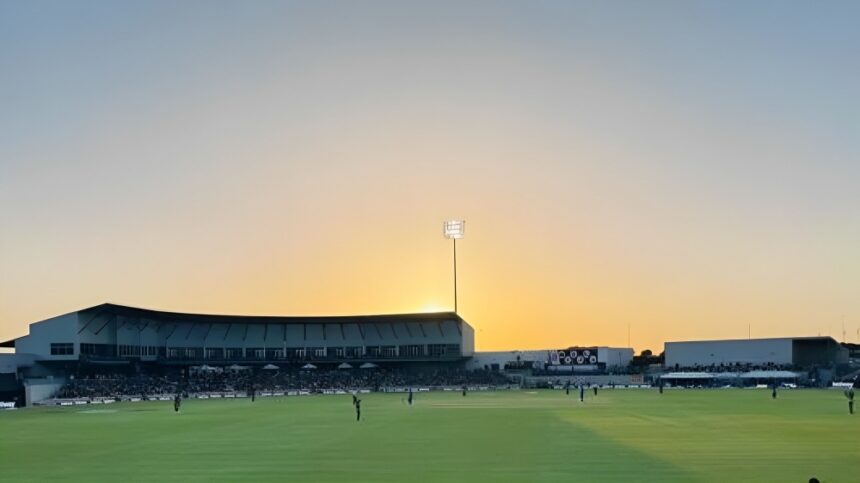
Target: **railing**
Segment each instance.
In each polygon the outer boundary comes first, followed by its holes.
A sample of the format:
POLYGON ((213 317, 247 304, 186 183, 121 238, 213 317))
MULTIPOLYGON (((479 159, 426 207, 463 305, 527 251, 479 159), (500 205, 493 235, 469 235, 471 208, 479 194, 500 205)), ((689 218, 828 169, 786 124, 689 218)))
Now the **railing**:
POLYGON ((267 354, 260 356, 253 354, 236 355, 216 354, 197 356, 187 356, 183 354, 172 355, 161 353, 156 356, 124 356, 80 354, 79 360, 83 362, 110 362, 155 361, 179 362, 186 361, 215 362, 221 363, 240 362, 308 363, 309 362, 326 363, 394 361, 454 361, 463 359, 462 354, 447 352, 439 354, 407 355, 385 354, 339 355, 331 354, 320 356, 311 354, 301 355, 286 355, 274 356, 267 354))
MULTIPOLYGON (((157 361, 195 361, 218 362, 267 362, 300 363, 316 362, 323 363, 362 362, 391 361, 454 361, 463 359, 462 354, 448 354, 413 356, 387 355, 370 355, 356 356, 291 356, 275 357, 247 355, 240 357, 189 357, 180 355, 174 356, 159 355, 157 361)), ((132 359, 141 359, 136 357, 132 359)))

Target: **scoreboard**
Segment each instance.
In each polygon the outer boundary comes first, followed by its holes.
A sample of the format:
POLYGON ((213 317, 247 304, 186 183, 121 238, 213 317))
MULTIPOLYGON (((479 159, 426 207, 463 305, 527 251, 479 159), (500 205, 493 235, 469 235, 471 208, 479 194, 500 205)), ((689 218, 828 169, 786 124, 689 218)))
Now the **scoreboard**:
POLYGON ((549 359, 548 364, 552 366, 594 366, 604 361, 599 360, 597 347, 572 347, 565 349, 553 350, 549 351, 549 359))

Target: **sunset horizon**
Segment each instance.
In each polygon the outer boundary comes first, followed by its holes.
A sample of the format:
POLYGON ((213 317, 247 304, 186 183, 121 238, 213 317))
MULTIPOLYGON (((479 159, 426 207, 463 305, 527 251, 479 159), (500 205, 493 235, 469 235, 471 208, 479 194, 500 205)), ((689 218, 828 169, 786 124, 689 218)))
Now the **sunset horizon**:
POLYGON ((678 482, 835 482, 860 476, 855 402, 860 376, 860 0, 786 0, 329 0, 7 0, 0 2, 0 456, 2 481, 305 482, 439 483, 678 482))
POLYGON ((625 346, 659 352, 669 340, 828 335, 855 344, 860 336, 860 167, 857 140, 857 53, 856 5, 836 2, 825 9, 802 3, 779 9, 768 3, 723 8, 704 2, 607 5, 588 2, 440 2, 408 5, 382 1, 320 5, 287 2, 203 3, 7 3, 0 7, 0 84, 5 107, 0 114, 0 341, 25 335, 30 323, 106 302, 179 312, 291 315, 404 313, 454 309, 451 243, 440 232, 444 219, 467 219, 468 233, 457 245, 459 314, 475 328, 479 350, 544 349, 582 344, 625 346))

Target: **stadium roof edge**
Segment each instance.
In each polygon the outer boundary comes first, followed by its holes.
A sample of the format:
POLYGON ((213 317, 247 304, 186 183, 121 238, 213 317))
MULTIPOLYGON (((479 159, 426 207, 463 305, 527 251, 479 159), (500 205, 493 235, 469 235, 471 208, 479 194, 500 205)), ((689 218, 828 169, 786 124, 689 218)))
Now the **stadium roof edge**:
POLYGON ((118 315, 145 317, 156 319, 167 319, 175 321, 196 322, 253 323, 271 323, 294 324, 321 323, 385 323, 405 320, 424 321, 449 320, 454 319, 465 322, 456 312, 437 312, 393 314, 302 316, 241 315, 188 313, 157 310, 107 303, 98 305, 75 311, 81 313, 103 312, 118 315))
POLYGON ((822 340, 829 339, 838 342, 832 336, 804 336, 800 337, 777 337, 746 339, 716 339, 694 340, 671 341, 667 341, 663 344, 684 343, 693 343, 716 342, 747 342, 762 341, 785 340, 822 340))

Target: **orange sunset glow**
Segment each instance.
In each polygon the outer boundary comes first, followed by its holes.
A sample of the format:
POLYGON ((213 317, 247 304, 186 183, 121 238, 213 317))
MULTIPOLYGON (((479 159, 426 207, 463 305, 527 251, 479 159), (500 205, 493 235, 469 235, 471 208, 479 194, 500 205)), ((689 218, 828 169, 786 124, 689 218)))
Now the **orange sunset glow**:
POLYGON ((457 242, 459 314, 473 326, 478 350, 535 349, 593 344, 627 346, 660 352, 665 340, 826 335, 855 342, 860 326, 860 155, 857 145, 858 63, 833 51, 859 45, 855 25, 837 20, 827 30, 769 29, 766 17, 712 19, 696 7, 680 5, 673 14, 634 6, 621 13, 556 4, 470 3, 454 10, 430 3, 408 9, 395 1, 375 10, 353 3, 260 3, 242 9, 229 3, 202 12, 190 4, 134 4, 88 16, 71 5, 47 11, 0 10, 0 97, 0 232, 0 341, 25 334, 29 323, 105 302, 179 312, 269 315, 371 314, 454 310, 452 244, 442 233, 442 220, 466 219, 466 235, 457 242))

